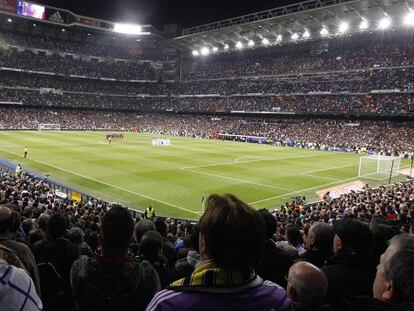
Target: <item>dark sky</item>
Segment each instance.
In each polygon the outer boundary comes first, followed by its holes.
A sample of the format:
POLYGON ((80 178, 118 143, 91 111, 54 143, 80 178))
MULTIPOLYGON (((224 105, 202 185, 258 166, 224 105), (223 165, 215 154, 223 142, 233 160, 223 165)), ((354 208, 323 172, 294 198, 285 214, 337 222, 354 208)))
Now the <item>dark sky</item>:
POLYGON ((272 8, 292 3, 299 2, 294 0, 209 0, 209 1, 197 0, 109 0, 37 0, 38 3, 45 4, 68 9, 78 14, 120 22, 131 22, 145 24, 149 23, 159 28, 164 24, 174 23, 186 27, 194 26, 219 20, 232 17, 272 8))

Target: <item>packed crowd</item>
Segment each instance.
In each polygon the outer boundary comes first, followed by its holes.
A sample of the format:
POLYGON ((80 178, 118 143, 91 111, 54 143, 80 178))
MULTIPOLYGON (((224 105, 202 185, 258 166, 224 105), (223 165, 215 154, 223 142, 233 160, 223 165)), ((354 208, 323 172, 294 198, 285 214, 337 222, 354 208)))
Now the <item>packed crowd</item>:
POLYGON ((0 176, 0 271, 5 282, 0 282, 0 296, 4 310, 155 310, 210 310, 215 309, 238 310, 399 310, 414 310, 414 272, 412 264, 414 258, 414 185, 412 181, 375 189, 367 187, 360 193, 352 193, 333 200, 328 197, 324 202, 307 205, 296 199, 271 213, 265 209, 257 211, 232 195, 212 195, 205 201, 206 209, 198 224, 153 216, 149 219, 132 218, 128 210, 117 205, 108 205, 96 199, 81 203, 64 198, 49 187, 48 181, 25 174, 2 172, 0 176))
POLYGON ((102 112, 90 110, 61 110, 14 107, 12 108, 0 108, 0 129, 38 129, 39 123, 60 124, 60 129, 97 130, 101 129, 118 130, 136 128, 143 132, 152 133, 159 133, 171 135, 208 138, 215 133, 222 133, 266 137, 275 144, 305 148, 314 148, 326 150, 339 150, 355 152, 364 147, 373 152, 384 152, 388 154, 405 154, 414 151, 414 143, 412 139, 414 131, 414 124, 409 122, 404 123, 380 121, 376 122, 370 121, 359 122, 329 121, 323 119, 307 120, 303 119, 295 120, 277 120, 253 117, 219 117, 188 115, 139 113, 127 112, 102 112))
POLYGON ((326 71, 344 70, 383 67, 402 66, 410 66, 414 64, 414 55, 410 45, 410 38, 405 42, 400 42, 393 44, 379 46, 374 43, 369 43, 363 47, 353 43, 341 49, 316 54, 306 50, 301 51, 299 48, 293 54, 285 51, 276 50, 260 54, 234 53, 230 55, 226 54, 211 58, 195 58, 191 68, 187 76, 187 80, 205 80, 217 78, 225 78, 237 76, 247 76, 270 75, 286 73, 300 73, 326 71))
POLYGON ((207 97, 183 97, 177 96, 171 97, 128 95, 104 95, 96 93, 80 93, 55 91, 44 89, 1 88, 0 102, 18 102, 30 107, 78 108, 103 109, 110 109, 118 111, 127 110, 142 112, 172 111, 179 112, 225 112, 238 111, 253 112, 258 111, 277 112, 312 113, 344 113, 395 114, 401 115, 414 113, 414 100, 413 93, 402 94, 398 93, 357 95, 345 94, 329 95, 325 94, 314 95, 242 96, 220 97, 211 96, 207 97))
POLYGON ((128 60, 119 61, 112 59, 106 59, 104 62, 97 59, 91 59, 87 57, 75 57, 68 55, 51 54, 51 55, 40 52, 36 53, 29 51, 20 51, 13 49, 4 49, 0 48, 0 67, 53 73, 63 75, 75 75, 93 78, 109 78, 123 80, 155 80, 155 71, 151 62, 139 62, 128 60))

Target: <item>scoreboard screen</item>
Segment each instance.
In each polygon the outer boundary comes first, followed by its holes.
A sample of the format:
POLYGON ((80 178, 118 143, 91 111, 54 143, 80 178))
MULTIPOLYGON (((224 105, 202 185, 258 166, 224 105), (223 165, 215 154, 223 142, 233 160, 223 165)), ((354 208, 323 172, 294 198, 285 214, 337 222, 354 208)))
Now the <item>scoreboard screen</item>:
POLYGON ((32 3, 25 1, 18 1, 17 6, 17 14, 23 16, 44 20, 45 18, 45 7, 37 4, 32 3))

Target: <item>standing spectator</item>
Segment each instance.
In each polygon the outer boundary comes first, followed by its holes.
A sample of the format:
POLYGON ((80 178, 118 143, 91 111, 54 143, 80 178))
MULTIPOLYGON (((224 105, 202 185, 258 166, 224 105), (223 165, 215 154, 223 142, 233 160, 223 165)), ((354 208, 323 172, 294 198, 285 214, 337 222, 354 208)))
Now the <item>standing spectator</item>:
POLYGON ((317 267, 312 264, 305 262, 297 262, 289 270, 287 290, 288 295, 294 302, 296 311, 313 311, 319 310, 321 305, 324 303, 328 288, 328 283, 325 274, 317 267))
POLYGON ((373 239, 373 235, 367 224, 355 219, 345 219, 334 224, 334 230, 335 234, 333 246, 335 255, 331 257, 327 260, 326 266, 322 269, 328 280, 328 299, 332 302, 334 307, 338 304, 342 304, 343 299, 357 295, 369 295, 372 291, 372 286, 375 276, 375 272, 376 262, 374 257, 370 252, 373 239))
POLYGON ((325 223, 320 222, 316 222, 310 227, 307 236, 306 234, 305 246, 306 244, 307 251, 298 258, 297 261, 307 261, 320 268, 324 266, 327 259, 333 255, 333 240, 335 234, 331 226, 325 223))
POLYGON ((206 202, 206 210, 200 220, 200 252, 203 263, 199 265, 191 276, 174 282, 169 289, 162 291, 156 295, 148 307, 148 311, 157 310, 231 310, 292 310, 292 304, 284 289, 269 281, 263 281, 255 272, 253 268, 258 264, 263 254, 266 231, 263 219, 258 212, 232 195, 211 195, 206 202))
POLYGON ((12 227, 13 223, 12 211, 4 205, 0 205, 0 244, 15 252, 32 278, 38 294, 40 295, 40 286, 38 270, 36 264, 35 258, 32 252, 28 246, 23 243, 18 242, 13 239, 10 233, 10 228, 12 227))
POLYGON ((271 281, 284 287, 286 287, 286 277, 288 274, 289 269, 293 263, 289 254, 278 247, 273 239, 277 229, 277 219, 266 209, 262 209, 258 212, 264 220, 266 231, 264 251, 264 255, 260 263, 256 268, 257 274, 263 278, 263 279, 271 281))
POLYGON ((74 263, 71 272, 71 283, 79 311, 88 310, 144 310, 153 296, 160 288, 159 278, 156 272, 149 262, 145 261, 140 263, 133 257, 128 256, 128 249, 133 237, 134 223, 127 209, 115 205, 105 215, 101 221, 100 237, 101 241, 102 254, 94 258, 83 256, 74 263))
POLYGON ((174 246, 172 242, 168 240, 167 236, 168 230, 168 226, 166 222, 161 218, 158 218, 155 222, 155 226, 157 231, 160 233, 163 238, 164 243, 163 246, 163 255, 167 258, 169 267, 174 267, 174 265, 177 259, 177 254, 174 246))

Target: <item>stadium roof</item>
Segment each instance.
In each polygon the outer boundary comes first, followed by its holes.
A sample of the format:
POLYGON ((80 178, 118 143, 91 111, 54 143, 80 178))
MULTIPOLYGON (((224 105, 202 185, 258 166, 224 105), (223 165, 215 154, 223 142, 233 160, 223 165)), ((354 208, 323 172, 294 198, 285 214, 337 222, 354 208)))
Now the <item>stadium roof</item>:
POLYGON ((302 40, 311 40, 316 38, 337 36, 349 32, 356 32, 397 27, 403 24, 404 16, 414 8, 414 0, 311 0, 300 3, 263 11, 221 21, 184 29, 182 35, 171 40, 169 44, 185 52, 193 51, 194 55, 210 53, 260 45, 272 45, 302 40), (381 21, 385 23, 380 25, 381 21))

